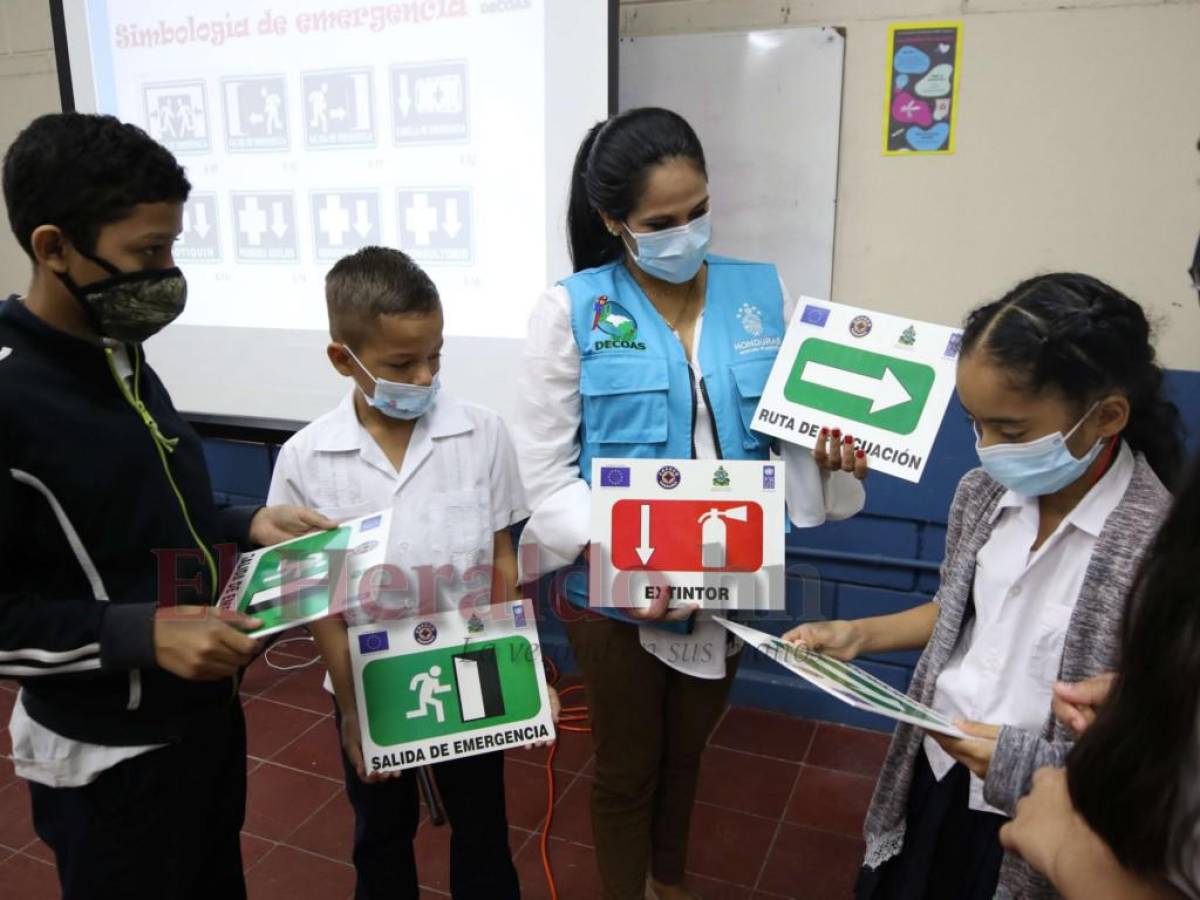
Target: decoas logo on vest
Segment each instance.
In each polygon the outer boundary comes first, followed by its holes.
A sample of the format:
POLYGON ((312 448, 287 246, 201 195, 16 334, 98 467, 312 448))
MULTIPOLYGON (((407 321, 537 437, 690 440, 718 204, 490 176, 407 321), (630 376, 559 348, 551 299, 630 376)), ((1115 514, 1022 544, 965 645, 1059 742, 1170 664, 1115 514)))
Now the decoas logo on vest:
POLYGON ((596 350, 617 349, 646 350, 646 344, 636 340, 638 331, 636 320, 629 311, 619 304, 609 300, 607 296, 601 295, 596 300, 593 306, 594 313, 592 327, 593 332, 598 330, 611 338, 607 340, 596 340, 592 348, 596 350))

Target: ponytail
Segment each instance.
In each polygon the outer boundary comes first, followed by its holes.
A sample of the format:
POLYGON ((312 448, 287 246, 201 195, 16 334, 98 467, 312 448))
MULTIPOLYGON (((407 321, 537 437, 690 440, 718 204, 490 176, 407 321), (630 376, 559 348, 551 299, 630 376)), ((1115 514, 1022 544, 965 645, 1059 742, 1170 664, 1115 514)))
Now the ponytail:
POLYGON ((598 135, 609 123, 600 121, 589 130, 577 153, 573 169, 567 221, 569 245, 574 271, 578 272, 603 265, 621 258, 623 254, 623 246, 620 238, 609 233, 603 221, 589 201, 587 185, 588 161, 598 135))

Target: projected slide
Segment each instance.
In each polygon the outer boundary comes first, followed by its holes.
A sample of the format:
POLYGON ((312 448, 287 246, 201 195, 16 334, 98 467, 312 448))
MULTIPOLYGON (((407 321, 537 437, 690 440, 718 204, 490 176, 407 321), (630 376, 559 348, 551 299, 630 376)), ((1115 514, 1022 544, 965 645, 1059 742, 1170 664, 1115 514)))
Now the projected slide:
POLYGON ((189 304, 180 324, 229 328, 326 329, 322 278, 334 261, 366 244, 401 247, 430 272, 443 294, 450 336, 523 337, 528 310, 547 281, 548 241, 547 193, 546 0, 418 0, 363 5, 333 0, 251 0, 228 5, 195 0, 85 0, 87 38, 96 108, 140 125, 179 156, 194 186, 176 255, 190 282, 189 304))

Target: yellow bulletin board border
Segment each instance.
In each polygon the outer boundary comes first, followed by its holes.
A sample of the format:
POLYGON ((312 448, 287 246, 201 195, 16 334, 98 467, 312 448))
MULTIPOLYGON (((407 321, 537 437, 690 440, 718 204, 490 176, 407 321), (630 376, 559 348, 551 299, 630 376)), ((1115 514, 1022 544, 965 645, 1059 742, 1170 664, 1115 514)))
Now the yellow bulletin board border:
POLYGON ((886 156, 943 156, 955 153, 959 98, 959 86, 963 35, 962 20, 902 22, 890 24, 888 31, 888 50, 886 62, 882 140, 882 153, 886 156), (938 150, 888 149, 889 130, 895 75, 893 67, 896 50, 895 41, 897 31, 931 29, 952 27, 956 32, 951 93, 952 103, 949 119, 949 138, 945 149, 938 150))

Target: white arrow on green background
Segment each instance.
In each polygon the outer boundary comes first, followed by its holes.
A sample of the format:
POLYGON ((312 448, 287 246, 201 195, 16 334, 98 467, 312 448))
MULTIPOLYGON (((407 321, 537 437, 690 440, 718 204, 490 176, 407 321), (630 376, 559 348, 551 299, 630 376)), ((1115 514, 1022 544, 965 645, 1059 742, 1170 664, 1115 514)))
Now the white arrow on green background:
POLYGON ((871 400, 870 415, 910 402, 912 396, 889 368, 885 368, 882 378, 877 378, 823 364, 812 360, 807 360, 800 379, 808 383, 871 400))

